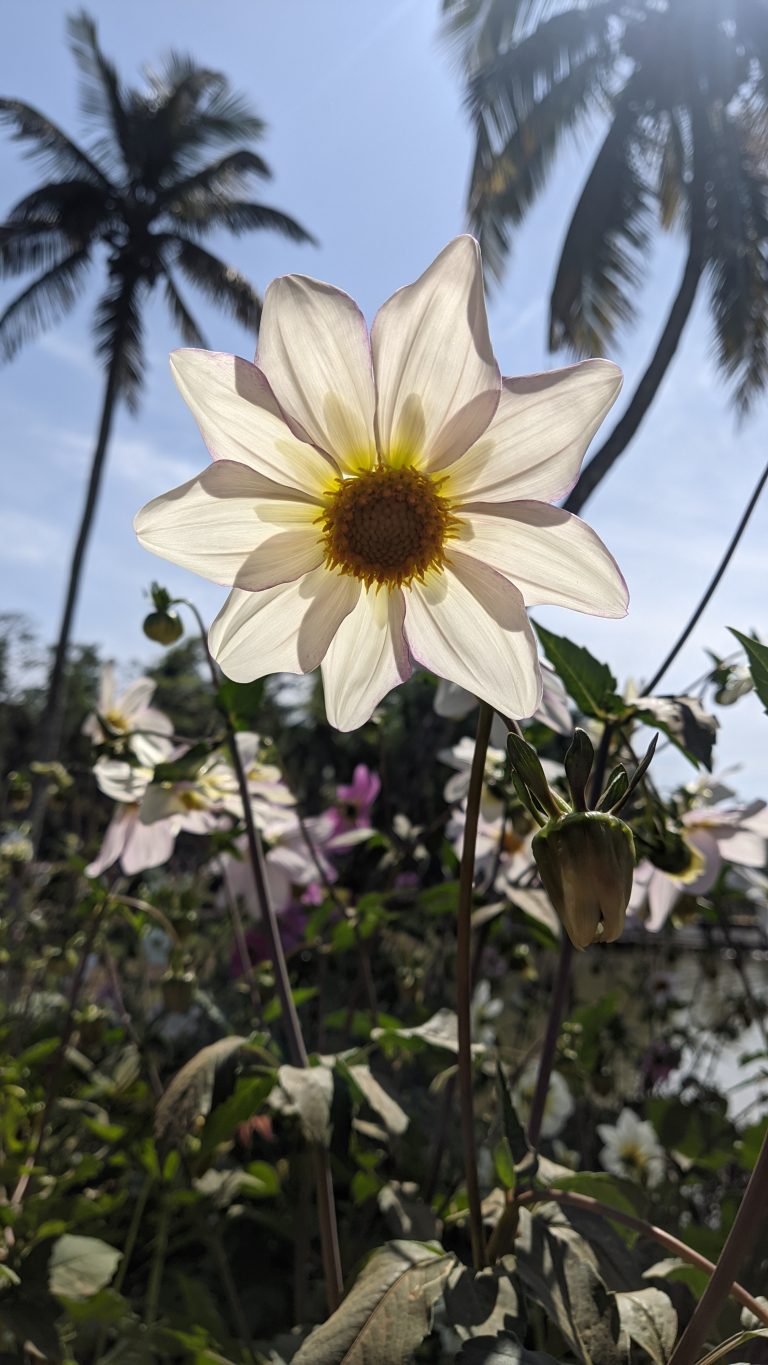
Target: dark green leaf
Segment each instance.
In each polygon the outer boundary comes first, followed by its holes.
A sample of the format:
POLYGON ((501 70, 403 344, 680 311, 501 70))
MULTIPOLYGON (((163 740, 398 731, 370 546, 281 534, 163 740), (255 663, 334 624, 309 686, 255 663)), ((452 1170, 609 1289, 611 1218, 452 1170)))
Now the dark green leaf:
POLYGON ((587 807, 586 790, 594 760, 594 748, 586 730, 576 727, 573 739, 565 756, 564 765, 575 810, 585 811, 587 807))
POLYGON ((155 1135, 159 1145, 166 1148, 180 1146, 188 1135, 200 1127, 212 1108, 216 1087, 229 1088, 233 1084, 238 1055, 247 1042, 244 1037, 234 1036, 221 1039, 198 1052, 173 1078, 158 1103, 155 1116, 155 1135))
POLYGON ((741 633, 733 628, 728 628, 745 649, 748 658, 750 670, 756 691, 768 715, 768 646, 741 633))
POLYGON ((510 732, 507 737, 507 747, 510 761, 520 780, 528 790, 543 811, 548 815, 556 817, 562 812, 562 806, 551 791, 538 756, 534 748, 514 732, 510 732))
POLYGON ((525 1132, 516 1112, 505 1074, 501 1065, 497 1061, 497 1087, 505 1137, 508 1141, 513 1160, 516 1165, 522 1162, 529 1154, 529 1146, 525 1132))
POLYGON ((233 1093, 208 1115, 201 1135, 200 1158, 206 1157, 220 1144, 229 1140, 233 1137, 238 1126, 246 1121, 259 1111, 272 1089, 275 1077, 271 1075, 238 1076, 233 1093))
POLYGON ((156 766, 154 772, 153 782, 157 784, 166 782, 170 783, 189 780, 195 777, 203 763, 220 744, 217 740, 199 742, 177 759, 165 763, 161 763, 156 766))
POLYGON ((717 718, 706 712, 698 698, 685 696, 639 697, 634 704, 635 717, 646 724, 663 731, 696 767, 702 764, 711 772, 712 756, 718 725, 717 718))
POLYGON ((595 659, 585 648, 574 644, 566 638, 558 636, 536 623, 535 628, 547 657, 570 695, 584 714, 600 718, 621 713, 625 708, 625 702, 616 694, 617 682, 609 667, 595 659))
POLYGON ((257 731, 263 708, 266 679, 262 678, 250 683, 243 684, 224 678, 220 684, 217 695, 218 701, 222 709, 230 718, 236 730, 257 731))

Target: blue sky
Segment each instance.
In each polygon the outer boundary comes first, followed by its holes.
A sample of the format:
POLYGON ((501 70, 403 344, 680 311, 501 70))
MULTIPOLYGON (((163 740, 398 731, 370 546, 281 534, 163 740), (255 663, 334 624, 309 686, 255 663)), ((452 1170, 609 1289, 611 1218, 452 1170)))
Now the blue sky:
MULTIPOLYGON (((93 2, 103 47, 131 82, 140 66, 174 47, 226 72, 270 125, 262 150, 276 174, 258 197, 295 215, 319 238, 319 247, 300 247, 267 233, 214 242, 214 247, 263 289, 274 275, 296 270, 329 280, 357 298, 369 319, 388 294, 420 273, 449 238, 464 228, 463 204, 471 145, 451 55, 438 39, 438 0, 235 0, 216 8, 207 0, 135 0, 128 6, 93 2)), ((620 679, 652 675, 698 598, 756 481, 768 447, 768 412, 765 405, 738 431, 710 359, 707 311, 699 305, 655 406, 623 462, 589 503, 586 515, 620 561, 631 592, 630 615, 621 623, 541 608, 542 623, 586 645, 611 663, 620 679)), ((96 266, 83 306, 0 371, 4 489, 0 519, 0 610, 23 612, 48 639, 54 634, 101 401, 102 379, 92 356, 88 322, 102 267, 96 266)), ((141 632, 145 589, 153 578, 196 600, 206 617, 216 613, 225 591, 152 558, 135 543, 130 520, 139 505, 200 469, 208 457, 170 378, 166 354, 177 342, 158 300, 145 315, 149 375, 139 420, 121 411, 116 426, 76 624, 76 638, 95 642, 125 665, 155 656, 141 632)), ((506 279, 490 300, 491 332, 503 373, 525 373, 569 362, 546 352, 546 305, 558 250, 599 129, 564 149, 554 175, 518 237, 506 279)), ((75 65, 63 44, 67 6, 56 0, 14 5, 0 57, 0 90, 36 105, 80 136, 75 65)), ((767 634, 768 500, 766 496, 707 615, 665 681, 665 689, 683 688, 706 668, 705 645, 725 654, 732 648, 726 625, 767 634)), ((638 325, 613 357, 625 367, 627 396, 646 362, 682 268, 680 242, 663 238, 652 261, 638 325)), ((768 795, 768 732, 754 697, 718 714, 722 724, 719 767, 743 764, 735 783, 744 794, 768 795)), ((7 136, 0 136, 0 213, 40 177, 7 136)), ((236 325, 195 298, 195 311, 213 348, 252 356, 252 343, 236 325)), ((691 770, 666 760, 663 771, 687 780, 691 770)), ((13 296, 11 281, 0 287, 0 308, 13 296)))

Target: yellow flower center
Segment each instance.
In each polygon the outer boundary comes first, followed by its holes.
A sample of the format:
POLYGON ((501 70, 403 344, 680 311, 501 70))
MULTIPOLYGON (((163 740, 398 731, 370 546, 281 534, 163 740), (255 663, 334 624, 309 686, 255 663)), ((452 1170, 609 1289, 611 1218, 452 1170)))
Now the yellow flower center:
POLYGON ((195 811, 207 809, 207 804, 201 795, 192 789, 187 789, 179 792, 178 794, 180 802, 185 809, 189 811, 195 811))
POLYGON ((124 732, 130 728, 127 719, 122 712, 116 709, 109 709, 104 714, 104 719, 113 731, 124 732))
POLYGON ((643 1171, 647 1164, 647 1156, 640 1148, 633 1143, 629 1143, 620 1149, 619 1155, 625 1166, 632 1170, 639 1172, 643 1171))
POLYGON ((326 564, 361 580, 367 586, 394 588, 406 585, 414 579, 423 580, 428 570, 443 567, 445 541, 455 533, 456 523, 447 500, 441 496, 433 480, 414 469, 379 466, 350 479, 339 480, 322 516, 326 564))

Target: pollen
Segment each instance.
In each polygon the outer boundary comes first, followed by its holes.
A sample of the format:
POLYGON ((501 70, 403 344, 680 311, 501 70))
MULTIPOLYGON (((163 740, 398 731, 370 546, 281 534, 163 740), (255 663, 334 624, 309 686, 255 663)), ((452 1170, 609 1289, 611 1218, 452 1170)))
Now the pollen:
POLYGON ((367 586, 393 588, 407 585, 414 579, 423 580, 428 570, 443 567, 446 541, 456 533, 457 526, 449 501, 439 494, 437 483, 415 469, 380 466, 349 479, 340 480, 322 516, 326 564, 359 579, 367 586))

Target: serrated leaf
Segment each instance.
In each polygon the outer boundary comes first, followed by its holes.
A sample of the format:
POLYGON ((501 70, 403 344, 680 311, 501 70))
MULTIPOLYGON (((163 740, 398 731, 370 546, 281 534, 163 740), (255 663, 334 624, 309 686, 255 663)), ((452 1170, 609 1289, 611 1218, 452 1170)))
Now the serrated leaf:
POLYGON ((296 1067, 285 1065, 278 1069, 278 1082, 288 1101, 286 1108, 297 1113, 304 1138, 307 1142, 324 1146, 329 1145, 331 1130, 330 1123, 331 1107, 333 1096, 333 1072, 325 1066, 309 1067, 296 1067))
POLYGON ((51 1293, 71 1299, 87 1298, 101 1290, 111 1281, 122 1255, 120 1251, 98 1238, 66 1233, 57 1239, 52 1248, 48 1266, 48 1285, 51 1293))
POLYGON ((649 1287, 642 1289, 616 1293, 616 1298, 622 1331, 626 1336, 625 1348, 629 1357, 631 1350, 631 1341, 636 1342, 657 1365, 667 1365, 677 1336, 678 1323, 676 1310, 667 1295, 657 1288, 649 1287))
POLYGON ((396 1361, 408 1361, 431 1330, 433 1309, 452 1270, 457 1264, 456 1256, 436 1246, 415 1242, 395 1241, 375 1251, 343 1302, 327 1321, 315 1329, 294 1357, 294 1365, 392 1365, 396 1361))
POLYGON ((733 628, 728 628, 746 651, 750 670, 755 689, 768 715, 768 646, 745 635, 733 628))
POLYGON ((159 1101, 156 1109, 154 1131, 159 1145, 163 1147, 179 1147, 190 1133, 200 1126, 211 1110, 217 1081, 233 1080, 237 1055, 247 1042, 244 1037, 230 1036, 205 1047, 186 1063, 173 1078, 159 1101))
POLYGON ((639 697, 633 704, 633 711, 636 718, 646 724, 663 731, 677 748, 697 767, 703 764, 709 772, 712 768, 712 755, 719 723, 716 718, 705 710, 698 698, 685 696, 662 696, 658 697, 639 697))
POLYGON ((584 714, 599 718, 614 714, 624 709, 625 704, 616 692, 617 682, 609 667, 594 658, 586 648, 574 644, 565 637, 560 637, 534 622, 536 631, 546 655, 571 697, 584 714))

